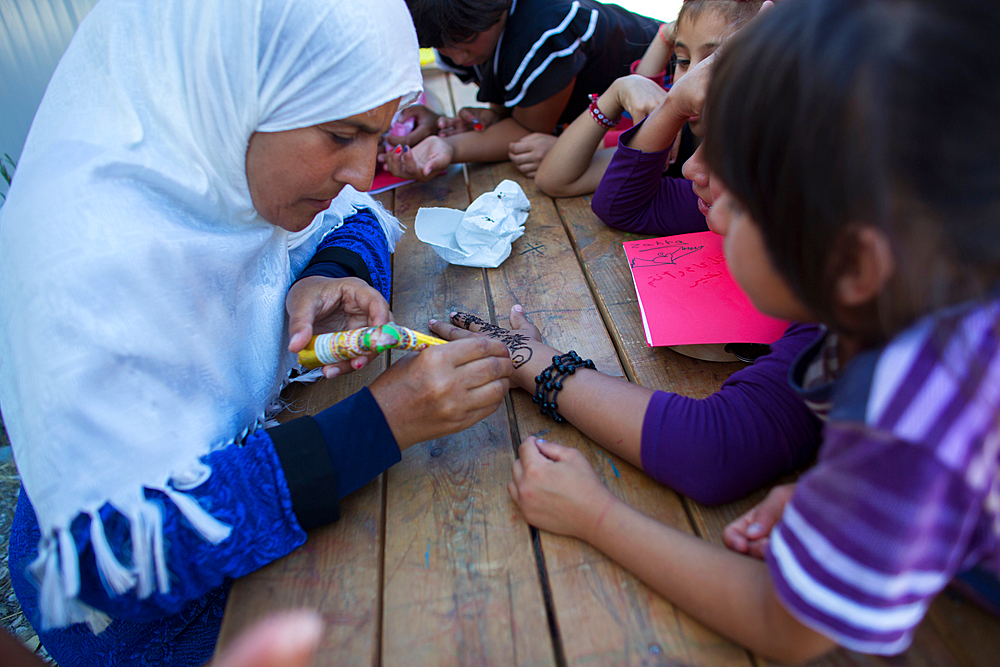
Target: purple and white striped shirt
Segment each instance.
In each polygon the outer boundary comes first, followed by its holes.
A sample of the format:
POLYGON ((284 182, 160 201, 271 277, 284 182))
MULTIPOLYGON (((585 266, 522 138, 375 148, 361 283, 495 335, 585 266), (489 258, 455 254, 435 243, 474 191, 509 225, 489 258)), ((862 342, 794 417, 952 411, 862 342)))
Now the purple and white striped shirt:
MULTIPOLYGON (((866 352, 851 360, 828 387, 831 408, 817 465, 802 477, 771 538, 767 563, 778 594, 788 610, 803 623, 848 648, 866 653, 893 654, 905 651, 934 596, 957 574, 978 565, 996 576, 1000 571, 1000 326, 1000 301, 957 309, 917 324, 879 350, 866 352)), ((822 344, 805 350, 818 355, 795 364, 792 379, 816 376, 817 366, 823 366, 822 344)), ((803 390, 804 397, 817 403, 815 387, 803 390)))

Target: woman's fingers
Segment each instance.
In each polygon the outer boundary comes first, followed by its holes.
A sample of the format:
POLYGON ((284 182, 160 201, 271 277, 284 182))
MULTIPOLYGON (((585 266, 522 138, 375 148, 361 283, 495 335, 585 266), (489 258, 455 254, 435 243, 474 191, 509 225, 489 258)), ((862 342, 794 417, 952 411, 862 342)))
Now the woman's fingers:
POLYGON ((454 342, 450 345, 441 347, 442 351, 450 356, 451 361, 457 366, 492 357, 504 363, 498 363, 498 367, 502 366, 505 378, 509 373, 510 362, 506 346, 498 340, 479 336, 472 336, 454 342))

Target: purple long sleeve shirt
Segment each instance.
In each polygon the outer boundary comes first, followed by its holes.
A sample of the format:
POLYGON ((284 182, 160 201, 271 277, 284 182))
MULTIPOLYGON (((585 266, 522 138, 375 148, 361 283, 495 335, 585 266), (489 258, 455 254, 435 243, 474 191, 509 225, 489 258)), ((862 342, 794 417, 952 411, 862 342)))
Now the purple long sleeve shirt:
POLYGON ((658 235, 670 235, 708 230, 705 218, 698 209, 698 198, 692 190, 692 182, 686 179, 667 176, 663 173, 670 149, 647 153, 628 147, 627 143, 643 123, 639 124, 620 135, 617 149, 592 199, 592 210, 608 226, 628 232, 658 235))
MULTIPOLYGON (((752 365, 733 374, 715 394, 701 400, 662 391, 655 392, 645 414, 641 445, 642 469, 654 479, 702 503, 717 504, 734 501, 782 475, 802 468, 814 458, 820 441, 820 422, 788 382, 789 367, 800 352, 821 334, 816 325, 793 323, 765 356, 758 358, 752 365)), ((667 151, 647 154, 625 146, 636 129, 623 133, 616 152, 592 200, 592 209, 605 224, 617 229, 641 234, 668 235, 708 230, 689 181, 662 176, 667 151)))

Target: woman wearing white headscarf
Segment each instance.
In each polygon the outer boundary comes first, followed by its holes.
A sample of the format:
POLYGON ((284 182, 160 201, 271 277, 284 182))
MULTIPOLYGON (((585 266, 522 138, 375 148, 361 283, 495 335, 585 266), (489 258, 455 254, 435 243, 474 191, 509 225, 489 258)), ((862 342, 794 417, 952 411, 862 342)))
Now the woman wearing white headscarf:
MULTIPOLYGON (((496 409, 506 391, 510 368, 506 348, 498 342, 450 343, 395 363, 368 388, 317 415, 265 430, 266 415, 294 366, 294 355, 314 333, 388 322, 388 253, 399 233, 398 223, 359 190, 370 188, 377 144, 399 105, 421 89, 417 43, 406 5, 397 0, 101 0, 83 22, 54 74, 33 124, 0 220, 0 397, 23 486, 10 541, 11 574, 18 597, 51 654, 62 664, 199 664, 209 658, 230 581, 284 555, 305 542, 305 529, 337 519, 338 500, 394 463, 407 445, 463 429, 496 409)), ((353 368, 343 364, 323 369, 328 377, 353 368)))

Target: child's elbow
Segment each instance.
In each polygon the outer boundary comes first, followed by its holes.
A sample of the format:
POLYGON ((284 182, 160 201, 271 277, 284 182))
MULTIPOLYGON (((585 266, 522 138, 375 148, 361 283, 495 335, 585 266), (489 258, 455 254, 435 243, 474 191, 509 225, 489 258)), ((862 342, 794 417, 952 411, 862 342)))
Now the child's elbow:
POLYGON ((534 179, 536 184, 542 192, 551 197, 570 197, 579 194, 571 191, 568 183, 540 167, 534 179))

